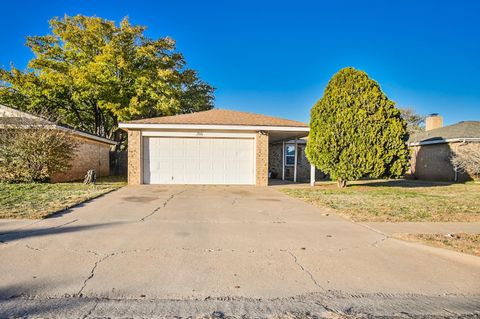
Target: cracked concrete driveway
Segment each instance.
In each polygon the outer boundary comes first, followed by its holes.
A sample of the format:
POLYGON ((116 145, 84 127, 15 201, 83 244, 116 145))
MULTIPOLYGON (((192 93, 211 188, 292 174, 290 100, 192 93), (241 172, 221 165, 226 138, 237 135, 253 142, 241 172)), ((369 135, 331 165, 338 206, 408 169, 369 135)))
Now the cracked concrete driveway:
POLYGON ((408 315, 431 315, 454 316, 462 314, 480 314, 480 258, 393 239, 365 226, 353 223, 285 195, 271 188, 214 186, 129 186, 79 206, 53 218, 39 221, 0 221, 0 317, 145 317, 172 316, 183 317, 207 315, 265 317, 289 313, 300 316, 339 314, 368 314, 381 316, 408 315))

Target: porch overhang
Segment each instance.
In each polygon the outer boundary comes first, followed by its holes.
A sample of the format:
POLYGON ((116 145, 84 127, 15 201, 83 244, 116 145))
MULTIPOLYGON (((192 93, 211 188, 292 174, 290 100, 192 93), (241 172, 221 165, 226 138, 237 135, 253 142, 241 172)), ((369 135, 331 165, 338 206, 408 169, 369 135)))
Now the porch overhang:
MULTIPOLYGON (((293 130, 287 131, 269 131, 269 144, 281 144, 282 148, 282 162, 281 179, 285 181, 286 157, 285 151, 288 145, 293 146, 295 151, 294 155, 293 172, 293 182, 297 182, 298 152, 298 145, 305 145, 306 141, 305 137, 308 137, 309 132, 309 128, 307 127, 294 131, 293 130)), ((310 185, 313 186, 315 185, 315 167, 310 163, 310 185)))
POLYGON ((277 143, 303 138, 308 136, 309 132, 309 128, 307 127, 305 128, 296 128, 296 130, 282 131, 275 130, 269 131, 268 130, 269 136, 269 143, 277 143))

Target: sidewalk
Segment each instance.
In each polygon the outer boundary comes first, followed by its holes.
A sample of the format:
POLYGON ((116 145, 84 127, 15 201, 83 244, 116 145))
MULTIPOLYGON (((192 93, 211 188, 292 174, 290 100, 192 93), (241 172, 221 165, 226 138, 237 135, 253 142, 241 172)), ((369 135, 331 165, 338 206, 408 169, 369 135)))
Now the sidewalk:
POLYGON ((465 223, 459 222, 403 222, 399 223, 377 222, 368 222, 359 224, 365 225, 381 232, 387 235, 390 235, 404 233, 416 234, 435 233, 443 234, 456 233, 480 233, 480 222, 465 223))

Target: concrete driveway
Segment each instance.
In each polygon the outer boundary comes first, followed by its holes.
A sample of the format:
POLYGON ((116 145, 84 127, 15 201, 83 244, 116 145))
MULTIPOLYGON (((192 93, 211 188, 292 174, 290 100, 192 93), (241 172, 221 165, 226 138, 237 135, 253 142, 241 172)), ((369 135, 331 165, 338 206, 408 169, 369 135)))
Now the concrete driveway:
POLYGON ((450 315, 472 313, 480 309, 480 258, 393 239, 366 226, 353 223, 285 195, 272 188, 212 186, 129 186, 81 205, 53 218, 39 221, 0 221, 0 316, 65 317, 145 317, 162 315, 183 317, 205 315, 262 317, 288 313, 304 315, 353 314, 367 313, 375 315, 422 314, 450 315))

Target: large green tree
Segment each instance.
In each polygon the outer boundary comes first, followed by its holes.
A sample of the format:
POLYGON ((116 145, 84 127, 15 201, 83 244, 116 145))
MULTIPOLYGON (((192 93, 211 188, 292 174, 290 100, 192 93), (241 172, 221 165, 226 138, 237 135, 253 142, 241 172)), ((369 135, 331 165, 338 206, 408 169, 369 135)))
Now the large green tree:
POLYGON ((126 17, 118 26, 113 22, 101 18, 78 15, 52 19, 49 23, 52 31, 50 35, 28 37, 26 45, 33 51, 34 57, 28 64, 27 70, 23 71, 11 66, 10 70, 0 69, 0 103, 14 106, 23 110, 50 115, 76 128, 107 137, 114 137, 118 122, 147 117, 170 115, 209 109, 213 107, 213 88, 199 78, 195 71, 187 68, 184 58, 175 48, 175 42, 167 37, 154 40, 144 36, 145 27, 130 24, 126 17))
POLYGON ((349 67, 341 70, 329 81, 323 96, 313 107, 311 111, 310 133, 306 153, 309 161, 319 169, 329 174, 332 179, 337 181, 340 187, 346 186, 346 182, 366 177, 374 178, 387 177, 398 177, 403 175, 408 165, 409 157, 409 151, 406 142, 407 138, 406 123, 401 117, 401 113, 382 91, 378 83, 368 77, 365 72, 349 67))

